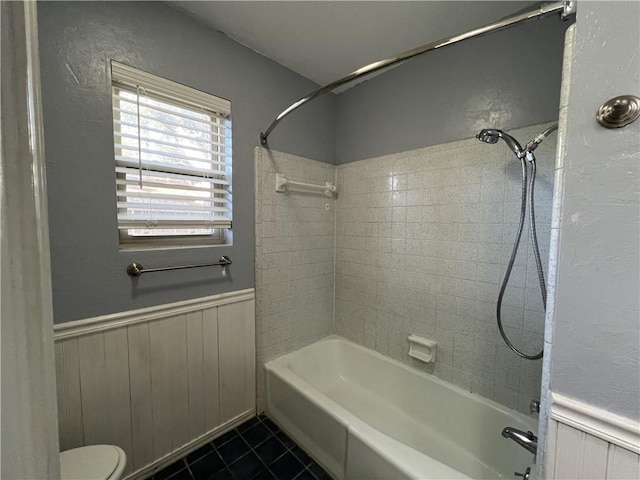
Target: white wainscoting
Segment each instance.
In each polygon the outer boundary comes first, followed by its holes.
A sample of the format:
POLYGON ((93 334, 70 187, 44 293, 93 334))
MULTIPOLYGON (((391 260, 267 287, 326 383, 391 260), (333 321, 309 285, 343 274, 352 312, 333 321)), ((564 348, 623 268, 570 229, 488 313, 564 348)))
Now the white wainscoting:
POLYGON ((556 393, 552 393, 551 415, 549 426, 545 472, 545 478, 554 479, 605 479, 609 480, 636 479, 640 478, 640 423, 610 413, 556 393))
POLYGON ((114 444, 124 449, 127 455, 127 467, 125 471, 129 478, 143 478, 255 414, 255 322, 254 289, 241 291, 72 322, 54 326, 60 442, 61 450, 92 444, 114 444))

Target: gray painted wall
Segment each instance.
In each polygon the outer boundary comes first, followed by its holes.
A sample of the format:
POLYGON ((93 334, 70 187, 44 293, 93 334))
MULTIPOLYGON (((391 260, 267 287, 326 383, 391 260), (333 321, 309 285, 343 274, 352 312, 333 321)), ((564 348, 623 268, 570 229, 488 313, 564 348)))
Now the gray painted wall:
MULTIPOLYGON (((55 323, 246 288, 254 287, 254 221, 253 150, 259 134, 282 109, 318 86, 166 5, 156 2, 47 2, 38 4, 51 242, 54 310, 55 323), (106 68, 110 58, 230 100, 232 104, 234 159, 234 246, 131 252, 119 252, 116 220, 111 101, 111 91, 106 68), (126 264, 136 261, 150 267, 207 262, 217 259, 222 254, 229 255, 234 263, 229 277, 223 278, 217 268, 197 269, 146 275, 133 282, 125 273, 126 264)), ((272 148, 334 163, 334 136, 335 96, 329 95, 292 115, 270 139, 272 148)))
POLYGON ((567 23, 554 16, 428 53, 339 95, 336 128, 336 156, 338 163, 342 163, 439 144, 471 137, 484 127, 512 129, 557 119, 560 87, 564 33, 567 23))
POLYGON ((571 71, 564 173, 564 192, 560 225, 560 243, 555 313, 555 328, 551 366, 551 390, 635 420, 640 420, 640 288, 639 269, 640 121, 619 130, 607 130, 598 125, 594 117, 599 106, 608 99, 626 93, 640 94, 640 2, 580 2, 578 8, 575 54, 571 71))

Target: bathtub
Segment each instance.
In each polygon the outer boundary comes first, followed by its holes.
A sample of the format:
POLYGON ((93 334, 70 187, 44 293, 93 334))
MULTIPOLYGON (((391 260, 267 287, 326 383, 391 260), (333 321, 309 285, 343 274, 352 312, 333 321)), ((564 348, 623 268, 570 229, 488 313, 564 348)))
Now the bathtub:
POLYGON ((393 479, 481 479, 514 478, 514 471, 522 472, 533 463, 534 456, 512 441, 500 435, 506 425, 536 432, 536 421, 487 399, 471 393, 333 334, 320 341, 265 364, 266 411, 269 415, 319 462, 336 479, 388 480, 393 479))

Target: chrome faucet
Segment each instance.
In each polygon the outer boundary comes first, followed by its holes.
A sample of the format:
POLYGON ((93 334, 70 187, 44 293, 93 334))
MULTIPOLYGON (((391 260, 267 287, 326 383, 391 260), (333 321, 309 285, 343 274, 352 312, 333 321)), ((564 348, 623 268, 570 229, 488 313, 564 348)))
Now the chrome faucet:
POLYGON ((530 431, 525 432, 511 427, 505 427, 502 432, 503 437, 511 439, 524 448, 535 455, 536 454, 538 438, 530 431))

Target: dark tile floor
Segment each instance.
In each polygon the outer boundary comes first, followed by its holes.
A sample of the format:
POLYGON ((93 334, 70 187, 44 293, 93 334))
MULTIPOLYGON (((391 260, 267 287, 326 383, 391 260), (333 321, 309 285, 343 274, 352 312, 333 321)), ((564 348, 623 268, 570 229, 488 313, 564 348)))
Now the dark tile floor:
POLYGON ((224 480, 228 479, 245 480, 331 480, 330 476, 301 448, 272 422, 268 417, 261 415, 245 422, 234 430, 228 432, 157 473, 147 480, 224 480))

